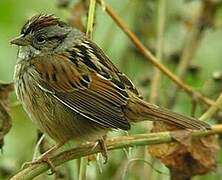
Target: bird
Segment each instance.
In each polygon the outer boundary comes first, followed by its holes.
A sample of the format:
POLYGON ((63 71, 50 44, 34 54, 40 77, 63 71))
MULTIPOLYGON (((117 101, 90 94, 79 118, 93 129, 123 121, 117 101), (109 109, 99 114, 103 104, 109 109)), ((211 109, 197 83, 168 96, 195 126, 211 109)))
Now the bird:
POLYGON ((68 141, 73 140, 78 142, 82 141, 101 140, 104 135, 109 131, 116 129, 129 130, 132 124, 146 120, 170 124, 180 129, 201 130, 208 130, 212 128, 209 124, 192 117, 183 115, 144 101, 142 97, 130 79, 116 67, 99 46, 91 40, 82 32, 77 29, 72 27, 54 15, 48 14, 37 14, 30 18, 22 27, 20 35, 10 42, 18 46, 17 60, 14 72, 14 80, 16 95, 19 100, 32 121, 37 125, 39 129, 53 139, 57 143, 53 147, 41 155, 35 162, 47 161, 48 163, 50 154, 68 141))

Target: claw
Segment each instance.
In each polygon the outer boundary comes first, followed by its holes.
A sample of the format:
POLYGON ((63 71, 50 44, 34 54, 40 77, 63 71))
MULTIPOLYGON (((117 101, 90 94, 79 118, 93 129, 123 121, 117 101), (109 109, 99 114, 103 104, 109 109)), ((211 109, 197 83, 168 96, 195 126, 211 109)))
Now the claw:
POLYGON ((105 142, 105 136, 101 137, 103 138, 97 140, 93 146, 91 150, 92 152, 99 144, 100 150, 101 148, 101 153, 104 159, 104 164, 106 164, 108 160, 108 153, 107 148, 105 142))
POLYGON ((47 156, 44 156, 40 157, 40 158, 29 162, 25 162, 22 166, 22 170, 23 169, 32 165, 40 164, 43 163, 47 163, 50 168, 51 172, 48 174, 50 175, 54 174, 56 171, 55 167, 51 161, 47 156))
POLYGON ((47 163, 51 170, 50 174, 51 174, 55 173, 56 169, 55 171, 55 167, 51 161, 49 156, 61 146, 64 144, 61 143, 59 144, 57 144, 50 149, 44 153, 37 159, 30 162, 27 162, 22 165, 22 169, 23 169, 32 165, 43 163, 47 163))
POLYGON ((104 141, 105 138, 101 138, 103 139, 99 139, 98 142, 100 146, 101 150, 101 153, 104 159, 104 163, 105 165, 108 161, 108 153, 107 148, 105 143, 105 139, 104 141))

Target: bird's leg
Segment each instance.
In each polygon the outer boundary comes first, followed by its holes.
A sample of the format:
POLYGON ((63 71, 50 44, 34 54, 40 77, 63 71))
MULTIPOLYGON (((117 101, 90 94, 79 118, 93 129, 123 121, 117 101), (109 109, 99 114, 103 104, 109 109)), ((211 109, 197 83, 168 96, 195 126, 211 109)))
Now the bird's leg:
POLYGON ((55 145, 51 148, 45 152, 36 159, 30 162, 27 162, 23 164, 22 168, 26 168, 24 167, 36 164, 39 164, 45 162, 49 165, 52 172, 53 174, 55 171, 55 167, 51 161, 49 156, 53 154, 53 152, 54 152, 65 143, 59 143, 55 145))
POLYGON ((32 161, 34 161, 37 157, 39 150, 41 152, 40 146, 41 146, 44 140, 45 136, 45 134, 41 133, 43 132, 38 131, 38 137, 36 145, 34 151, 32 161))
POLYGON ((102 138, 98 140, 99 146, 100 144, 101 152, 101 153, 104 159, 104 164, 106 164, 108 160, 108 153, 106 143, 105 144, 106 135, 104 136, 102 136, 102 138))
POLYGON ((108 160, 108 153, 105 141, 106 137, 106 135, 103 136, 99 139, 96 141, 91 150, 92 152, 99 144, 100 150, 101 148, 101 153, 104 159, 104 164, 106 164, 108 160))

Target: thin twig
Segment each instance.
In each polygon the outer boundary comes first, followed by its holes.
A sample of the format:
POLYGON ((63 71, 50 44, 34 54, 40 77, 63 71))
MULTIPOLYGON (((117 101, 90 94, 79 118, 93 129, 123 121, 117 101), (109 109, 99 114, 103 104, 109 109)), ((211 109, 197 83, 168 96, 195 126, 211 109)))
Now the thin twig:
MULTIPOLYGON (((165 0, 159 0, 158 3, 158 13, 157 18, 158 16, 157 25, 157 35, 156 52, 156 56, 159 61, 160 62, 161 62, 163 57, 164 39, 165 24, 166 16, 166 9, 167 1, 165 0)), ((150 100, 151 103, 158 104, 160 92, 161 80, 161 73, 158 68, 155 68, 154 66, 154 73, 153 77, 151 81, 150 100)), ((148 168, 144 166, 144 172, 145 172, 144 176, 151 177, 149 178, 153 179, 154 173, 153 168, 148 168), (147 171, 149 171, 149 174, 147 174, 147 171)), ((154 163, 155 164, 156 159, 152 157, 150 157, 151 159, 151 165, 152 167, 154 163)), ((147 147, 145 145, 145 157, 149 157, 148 156, 149 151, 147 151, 147 147)), ((156 124, 153 125, 156 126, 156 124)))
POLYGON ((85 180, 86 178, 87 163, 87 159, 85 157, 81 157, 80 159, 79 168, 79 175, 78 180, 85 180))
POLYGON ((87 28, 86 34, 88 38, 89 37, 91 40, 92 38, 93 29, 94 21, 95 12, 96 4, 96 0, 90 0, 88 15, 87 28))
MULTIPOLYGON (((210 1, 201 1, 202 5, 198 16, 196 20, 194 20, 192 27, 192 28, 185 39, 185 43, 181 56, 177 69, 176 75, 181 79, 183 80, 185 77, 188 68, 195 55, 199 45, 207 28, 209 27, 209 24, 212 24, 213 19, 216 12, 215 7, 216 9, 216 2, 210 1)), ((174 84, 173 84, 169 86, 170 88, 170 94, 168 104, 168 108, 171 108, 170 109, 174 106, 178 91, 178 87, 174 84)))
MULTIPOLYGON (((175 141, 175 140, 172 135, 171 132, 160 132, 158 133, 154 133, 142 134, 131 136, 125 136, 114 138, 108 139, 106 140, 107 150, 110 151, 116 149, 118 149, 139 146, 143 146, 147 145, 156 144, 167 143, 175 141)), ((57 155, 56 155, 51 158, 50 159, 54 166, 58 166, 70 160, 77 159, 81 157, 86 156, 92 154, 98 153, 102 150, 97 145, 97 147, 93 149, 95 143, 90 143, 88 144, 82 145, 77 147, 73 149, 62 152, 57 155)), ((32 179, 37 176, 46 171, 50 168, 49 167, 46 163, 40 163, 38 164, 32 165, 24 169, 10 179, 13 180, 27 180, 32 179)), ((191 134, 193 138, 198 138, 203 137, 209 135, 217 134, 221 134, 222 132, 222 125, 214 125, 210 131, 193 131, 191 134)))
POLYGON ((204 121, 205 121, 212 117, 218 110, 219 109, 221 108, 222 104, 222 92, 220 95, 213 106, 212 106, 198 119, 204 121))
MULTIPOLYGON (((186 84, 174 74, 171 71, 158 61, 158 59, 145 47, 133 32, 129 30, 128 26, 126 24, 113 10, 110 5, 105 4, 105 9, 106 11, 115 22, 126 34, 138 49, 144 56, 148 60, 163 73, 173 81, 187 93, 193 97, 193 96, 198 97, 196 98, 209 106, 214 104, 214 101, 202 95, 201 93, 194 91, 192 87, 186 84)), ((101 0, 97 0, 98 3, 101 4, 101 0)))
MULTIPOLYGON (((158 5, 158 9, 157 34, 157 40, 156 51, 156 55, 159 61, 161 62, 163 54, 163 45, 165 21, 166 14, 165 16, 166 6, 166 1, 164 0, 159 0, 158 5)), ((154 74, 153 78, 151 82, 150 103, 157 103, 159 92, 159 87, 161 78, 161 74, 159 70, 160 69, 154 68, 154 74)))
MULTIPOLYGON (((96 4, 96 0, 90 0, 88 15, 87 27, 86 36, 91 39, 92 39, 93 35, 93 30, 95 14, 96 4)), ((86 172, 87 166, 86 159, 83 157, 80 158, 79 167, 79 174, 78 179, 80 180, 84 180, 86 177, 86 172)))

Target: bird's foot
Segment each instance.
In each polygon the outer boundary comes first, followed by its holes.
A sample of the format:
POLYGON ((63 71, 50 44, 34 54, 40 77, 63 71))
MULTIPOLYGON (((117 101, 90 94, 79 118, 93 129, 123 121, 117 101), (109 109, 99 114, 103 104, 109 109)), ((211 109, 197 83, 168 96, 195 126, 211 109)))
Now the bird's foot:
POLYGON ((49 174, 53 174, 55 171, 55 167, 51 160, 50 159, 49 155, 50 156, 51 156, 53 152, 57 150, 57 149, 64 144, 61 143, 59 144, 57 144, 44 153, 38 158, 33 160, 34 161, 24 163, 22 166, 22 170, 23 169, 32 165, 40 164, 43 163, 47 163, 51 170, 51 173, 49 174))
POLYGON ((106 137, 104 137, 100 139, 99 138, 98 143, 99 144, 101 151, 101 153, 104 159, 104 163, 105 165, 108 161, 108 154, 107 147, 105 141, 106 137))
POLYGON ((43 163, 47 163, 50 168, 50 172, 51 170, 50 174, 54 174, 56 171, 56 169, 54 165, 48 156, 40 156, 39 158, 29 162, 25 162, 22 166, 22 169, 26 168, 30 166, 43 163))
POLYGON ((108 153, 107 148, 105 142, 105 140, 104 139, 100 139, 98 140, 97 140, 91 150, 92 152, 99 144, 100 150, 101 148, 101 153, 104 159, 104 164, 106 164, 108 160, 108 153))

